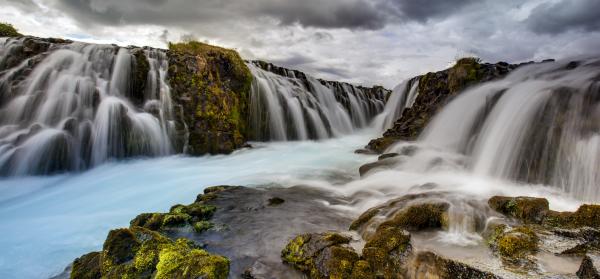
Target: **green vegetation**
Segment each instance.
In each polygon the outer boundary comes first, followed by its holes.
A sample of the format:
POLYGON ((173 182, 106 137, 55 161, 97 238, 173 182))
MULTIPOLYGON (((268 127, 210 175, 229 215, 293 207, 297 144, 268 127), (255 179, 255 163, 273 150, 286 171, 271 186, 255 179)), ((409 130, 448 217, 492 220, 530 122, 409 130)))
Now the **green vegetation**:
POLYGON ((15 37, 22 36, 12 25, 8 23, 4 23, 0 22, 0 37, 15 37))

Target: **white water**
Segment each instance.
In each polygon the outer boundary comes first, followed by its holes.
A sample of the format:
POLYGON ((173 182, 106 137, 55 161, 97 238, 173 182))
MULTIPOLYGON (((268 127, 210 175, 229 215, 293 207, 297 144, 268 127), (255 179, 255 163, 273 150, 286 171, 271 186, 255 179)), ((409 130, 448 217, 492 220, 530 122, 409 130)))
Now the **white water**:
POLYGON ((100 249, 108 231, 113 228, 127 227, 131 219, 141 212, 167 211, 173 205, 179 203, 191 203, 205 187, 215 185, 255 185, 275 183, 291 187, 295 182, 308 179, 324 180, 332 175, 357 177, 356 168, 374 157, 354 154, 353 150, 361 146, 372 135, 362 134, 322 141, 290 142, 259 144, 254 149, 238 151, 231 155, 194 158, 175 156, 153 159, 108 163, 79 174, 44 177, 23 177, 0 180, 0 252, 0 278, 46 278, 61 271, 75 258, 85 253, 100 249))
POLYGON ((253 63, 247 63, 254 77, 252 85, 250 104, 250 124, 256 140, 273 140, 277 141, 294 140, 321 139, 350 134, 357 129, 366 127, 375 116, 382 111, 384 106, 383 95, 369 95, 360 88, 346 84, 324 83, 310 76, 305 76, 305 79, 298 78, 293 71, 281 68, 283 75, 277 74, 263 69, 253 63))
POLYGON ((16 67, 5 69, 7 59, 23 47, 23 39, 4 39, 0 44, 0 70, 5 70, 0 77, 0 151, 0 174, 11 175, 44 174, 69 170, 78 170, 98 165, 109 160, 132 156, 163 156, 172 153, 171 134, 172 128, 171 101, 166 79, 167 64, 165 54, 158 50, 137 50, 147 57, 150 67, 147 75, 146 92, 140 92, 143 104, 135 105, 132 100, 132 76, 136 66, 133 50, 109 45, 96 45, 77 43, 50 46, 50 51, 24 60, 16 67), (31 70, 31 63, 36 65, 31 70))
POLYGON ((419 88, 419 79, 414 79, 412 80, 407 80, 401 83, 394 88, 385 107, 383 112, 376 117, 373 125, 383 132, 392 127, 395 121, 401 117, 404 110, 413 106, 414 103, 419 94, 418 88, 419 88))

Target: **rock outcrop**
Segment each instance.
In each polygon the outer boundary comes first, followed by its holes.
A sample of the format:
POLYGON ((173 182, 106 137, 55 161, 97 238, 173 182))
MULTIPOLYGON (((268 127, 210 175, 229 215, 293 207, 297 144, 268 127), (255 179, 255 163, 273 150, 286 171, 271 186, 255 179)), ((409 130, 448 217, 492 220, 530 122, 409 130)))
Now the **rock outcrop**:
POLYGON ((385 131, 382 137, 370 141, 366 148, 381 153, 395 142, 401 140, 407 141, 414 140, 423 130, 435 114, 454 97, 467 87, 480 83, 500 78, 504 76, 521 65, 516 65, 500 62, 495 64, 481 63, 478 59, 472 58, 464 58, 457 61, 453 67, 439 72, 431 72, 415 78, 419 80, 418 94, 412 107, 405 109, 399 119, 397 119, 392 127, 385 131))
POLYGON ((228 153, 243 146, 247 140, 248 130, 247 126, 248 112, 248 103, 252 78, 250 71, 236 51, 213 46, 198 42, 189 42, 185 43, 170 44, 167 54, 169 58, 169 81, 174 102, 174 111, 177 115, 178 122, 177 127, 180 141, 184 141, 179 146, 188 146, 187 153, 194 155, 228 153))

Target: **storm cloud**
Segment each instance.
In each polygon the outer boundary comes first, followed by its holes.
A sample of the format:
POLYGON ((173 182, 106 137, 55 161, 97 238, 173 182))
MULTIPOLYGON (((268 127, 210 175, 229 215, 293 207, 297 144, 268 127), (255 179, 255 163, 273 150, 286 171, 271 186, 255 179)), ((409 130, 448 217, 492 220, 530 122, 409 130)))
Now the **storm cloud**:
POLYGON ((390 88, 404 79, 420 74, 445 68, 458 58, 466 56, 476 56, 487 62, 505 61, 514 63, 551 58, 561 58, 598 52, 600 48, 600 0, 502 0, 301 0, 33 0, 0 0, 0 18, 13 24, 24 33, 39 36, 63 37, 98 43, 116 43, 122 45, 147 45, 165 48, 168 42, 190 39, 194 39, 238 50, 245 59, 259 59, 306 72, 320 78, 369 85, 380 84, 390 88))

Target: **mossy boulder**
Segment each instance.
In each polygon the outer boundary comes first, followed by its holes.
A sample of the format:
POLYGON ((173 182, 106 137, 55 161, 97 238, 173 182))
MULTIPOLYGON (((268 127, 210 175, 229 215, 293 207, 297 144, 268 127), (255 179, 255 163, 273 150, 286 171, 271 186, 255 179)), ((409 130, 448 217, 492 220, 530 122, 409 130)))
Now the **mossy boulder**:
POLYGON ((226 258, 210 254, 203 250, 198 248, 189 240, 181 239, 174 241, 156 232, 140 227, 134 227, 126 229, 118 229, 110 232, 104 244, 102 252, 94 252, 83 256, 74 261, 71 273, 71 278, 227 278, 229 267, 229 262, 226 258))
POLYGON ((495 251, 504 259, 512 261, 516 261, 525 259, 530 255, 536 253, 539 247, 539 239, 533 229, 527 226, 521 226, 514 228, 510 228, 504 225, 501 225, 496 227, 493 234, 488 239, 488 243, 492 249, 495 251))
MULTIPOLYGON (((297 236, 289 242, 283 250, 281 256, 284 262, 305 273, 312 278, 351 278, 355 265, 359 259, 358 255, 348 244, 352 238, 333 232, 327 233, 321 233, 305 234, 297 236)), ((369 268, 367 268, 359 264, 358 269, 354 274, 359 274, 369 268)))
POLYGON ((22 36, 14 27, 14 26, 8 23, 4 23, 0 22, 0 37, 15 37, 22 36))
POLYGON ((600 229, 600 205, 593 205, 585 204, 580 206, 577 211, 573 212, 562 212, 550 211, 544 221, 544 224, 548 226, 552 226, 570 228, 591 227, 592 228, 600 229))
POLYGON ((208 222, 216 210, 215 206, 205 204, 201 202, 196 202, 189 205, 181 205, 179 204, 171 207, 169 213, 143 213, 139 215, 130 222, 130 226, 137 226, 146 228, 152 230, 158 231, 171 228, 184 227, 190 225, 196 230, 198 223, 202 222, 204 228, 208 228, 210 222, 208 222))
POLYGON ((169 44, 169 82, 172 88, 172 94, 174 102, 177 107, 177 129, 182 136, 187 128, 187 142, 181 142, 179 148, 188 147, 187 152, 194 155, 230 153, 234 150, 243 146, 247 139, 248 133, 247 121, 248 117, 248 101, 253 77, 244 62, 236 51, 213 46, 198 42, 184 42, 186 43, 169 44))
POLYGON ((402 274, 406 272, 405 266, 406 262, 412 251, 412 247, 410 243, 410 234, 406 231, 400 228, 396 227, 380 226, 372 237, 368 239, 362 251, 362 259, 368 262, 373 273, 378 278, 402 278, 402 274))
POLYGON ((433 202, 431 203, 425 203, 412 205, 399 212, 391 219, 381 224, 380 227, 397 227, 409 230, 410 231, 416 231, 428 229, 439 229, 447 226, 448 218, 447 213, 449 206, 449 204, 445 202, 433 202))
POLYGON ((540 224, 549 212, 549 204, 547 200, 543 198, 523 197, 514 197, 494 196, 488 200, 488 204, 490 207, 498 212, 526 223, 540 224))

